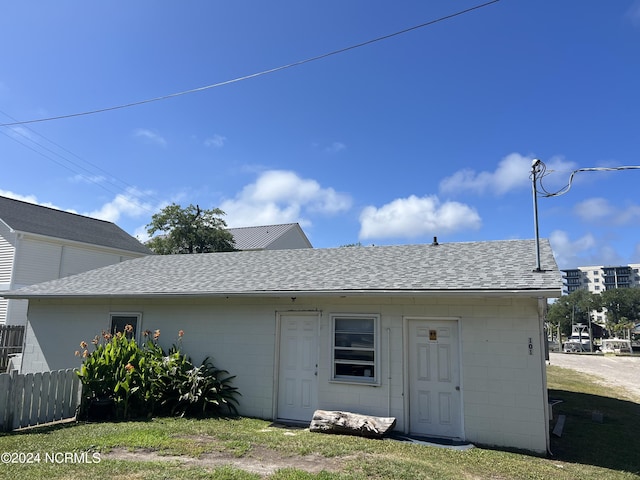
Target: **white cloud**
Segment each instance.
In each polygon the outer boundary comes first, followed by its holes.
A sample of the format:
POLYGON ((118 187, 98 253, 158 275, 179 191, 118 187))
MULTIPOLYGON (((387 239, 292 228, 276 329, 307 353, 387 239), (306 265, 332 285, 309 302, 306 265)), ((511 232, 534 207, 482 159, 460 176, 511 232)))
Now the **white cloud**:
POLYGON ((572 241, 567 232, 561 230, 557 230, 552 232, 549 238, 557 263, 561 269, 572 268, 585 265, 603 265, 624 264, 625 262, 612 246, 599 242, 590 232, 572 241))
POLYGON ((610 205, 609 201, 603 198, 590 198, 575 205, 574 211, 583 221, 598 221, 604 218, 612 216, 615 212, 614 208, 610 205))
POLYGON ((144 138, 150 142, 166 148, 167 143, 165 139, 160 135, 148 129, 139 128, 135 130, 134 135, 136 137, 144 138))
POLYGON ((146 224, 135 228, 134 232, 132 236, 137 239, 142 243, 146 243, 151 237, 148 233, 146 224))
POLYGON ((24 201, 25 202, 34 204, 39 205, 36 195, 23 195, 15 193, 11 191, 1 190, 0 188, 0 196, 2 196, 16 200, 24 201))
POLYGON ((213 137, 207 138, 204 142, 205 146, 210 147, 220 148, 223 147, 227 139, 225 137, 218 134, 214 134, 213 137))
MULTIPOLYGON (((468 192, 476 194, 490 193, 496 195, 502 195, 514 190, 526 188, 531 188, 531 181, 530 176, 533 156, 524 156, 518 153, 511 153, 502 159, 494 171, 485 171, 477 172, 472 169, 465 169, 455 172, 452 176, 444 178, 440 183, 440 192, 451 195, 461 192, 468 192)), ((547 172, 554 170, 564 170, 569 171, 574 169, 574 164, 566 161, 561 157, 554 157, 546 162, 547 172)), ((561 181, 559 178, 555 181, 547 179, 545 184, 552 185, 561 181)))
POLYGON ((449 202, 441 203, 436 196, 427 196, 420 198, 412 194, 410 197, 397 199, 379 208, 368 206, 364 208, 360 216, 361 227, 359 235, 359 239, 388 238, 396 238, 400 237, 413 238, 425 235, 440 235, 468 229, 476 230, 480 228, 482 221, 476 210, 465 204, 457 202, 449 202))
POLYGON ((625 208, 613 206, 606 198, 591 198, 579 203, 574 207, 574 211, 583 221, 590 222, 596 222, 600 223, 604 222, 618 226, 631 224, 637 222, 640 218, 640 206, 634 204, 625 206, 625 208))
POLYGON ((84 215, 111 222, 117 222, 121 216, 136 217, 143 215, 148 215, 159 210, 150 204, 141 201, 138 196, 142 193, 130 187, 124 194, 117 194, 113 200, 104 204, 98 209, 84 214, 84 215))
MULTIPOLYGON (((0 196, 6 197, 12 199, 47 207, 52 208, 59 210, 63 210, 62 209, 49 202, 42 203, 38 201, 36 195, 23 195, 15 193, 11 191, 0 190, 0 196)), ((72 213, 76 213, 75 211, 71 210, 65 210, 72 213)))
POLYGON ((596 244, 595 238, 590 233, 576 240, 571 241, 566 231, 556 230, 550 234, 549 239, 556 261, 561 268, 573 268, 590 262, 585 262, 584 257, 588 254, 595 248, 596 244))
POLYGON ((300 178, 295 172, 278 170, 270 170, 262 173, 255 183, 246 186, 234 198, 223 201, 219 207, 227 213, 226 220, 230 226, 245 226, 297 222, 306 225, 310 224, 309 220, 303 218, 304 214, 314 213, 333 214, 348 210, 351 206, 351 200, 348 195, 336 192, 333 188, 323 188, 316 180, 300 178))

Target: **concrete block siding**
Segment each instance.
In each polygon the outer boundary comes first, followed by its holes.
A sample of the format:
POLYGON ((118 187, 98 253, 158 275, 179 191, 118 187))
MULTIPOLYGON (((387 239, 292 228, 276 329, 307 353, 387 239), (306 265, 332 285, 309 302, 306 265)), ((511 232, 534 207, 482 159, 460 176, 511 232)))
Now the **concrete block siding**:
POLYGON ((347 410, 365 414, 397 417, 397 430, 404 431, 407 427, 405 363, 405 318, 412 317, 455 319, 459 325, 460 369, 464 439, 471 442, 520 448, 541 452, 545 452, 547 426, 545 422, 546 393, 545 376, 541 372, 543 355, 536 298, 520 297, 478 298, 457 296, 411 297, 299 297, 293 300, 289 297, 273 298, 237 298, 111 299, 78 300, 32 299, 30 303, 25 355, 21 373, 77 367, 81 362, 74 354, 81 340, 90 341, 95 335, 109 328, 109 313, 136 312, 142 315, 139 330, 161 330, 160 344, 167 347, 176 342, 178 329, 184 330, 183 349, 197 362, 210 355, 216 365, 237 376, 234 383, 242 394, 239 411, 245 415, 269 419, 273 417, 276 392, 276 364, 277 312, 313 311, 319 314, 318 363, 318 408, 347 410), (333 313, 379 314, 379 386, 359 385, 331 382, 331 317, 333 313))

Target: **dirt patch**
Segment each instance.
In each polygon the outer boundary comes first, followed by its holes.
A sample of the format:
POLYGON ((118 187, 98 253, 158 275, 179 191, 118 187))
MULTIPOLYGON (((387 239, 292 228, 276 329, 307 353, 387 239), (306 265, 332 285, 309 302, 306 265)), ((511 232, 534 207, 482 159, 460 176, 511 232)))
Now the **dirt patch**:
POLYGON ((125 449, 114 449, 102 456, 103 459, 115 459, 140 462, 151 461, 158 461, 177 462, 189 466, 193 465, 204 468, 214 468, 222 466, 230 466, 263 476, 268 476, 281 469, 294 468, 312 473, 318 473, 322 471, 335 472, 340 471, 344 465, 345 459, 324 457, 314 454, 302 456, 297 455, 286 456, 281 452, 254 445, 250 451, 239 457, 230 452, 218 451, 204 453, 197 457, 170 455, 164 455, 155 451, 143 450, 130 451, 125 449))

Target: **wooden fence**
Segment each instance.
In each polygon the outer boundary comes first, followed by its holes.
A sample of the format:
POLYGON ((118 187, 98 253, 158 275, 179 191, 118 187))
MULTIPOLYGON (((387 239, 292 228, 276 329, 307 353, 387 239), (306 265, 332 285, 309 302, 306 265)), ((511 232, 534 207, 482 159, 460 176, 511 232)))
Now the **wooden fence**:
POLYGON ((0 325, 0 374, 6 371, 9 361, 10 354, 22 353, 25 327, 24 326, 10 325, 0 325))
POLYGON ((73 369, 62 370, 22 375, 15 372, 0 374, 0 431, 10 431, 20 428, 37 425, 74 417, 81 398, 81 384, 77 375, 73 369))

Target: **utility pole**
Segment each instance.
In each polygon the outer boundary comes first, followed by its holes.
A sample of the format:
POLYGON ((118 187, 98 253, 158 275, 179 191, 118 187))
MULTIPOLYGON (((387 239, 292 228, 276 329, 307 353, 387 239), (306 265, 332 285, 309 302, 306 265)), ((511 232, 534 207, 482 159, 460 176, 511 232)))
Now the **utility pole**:
POLYGON ((534 227, 536 250, 536 267, 534 271, 538 272, 542 271, 541 267, 540 250, 540 242, 538 222, 537 187, 537 174, 539 171, 539 167, 541 160, 537 159, 533 159, 532 164, 532 169, 531 173, 532 183, 533 205, 534 209, 534 227))

